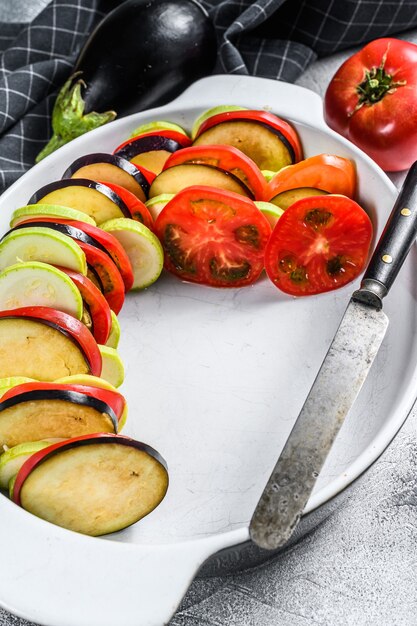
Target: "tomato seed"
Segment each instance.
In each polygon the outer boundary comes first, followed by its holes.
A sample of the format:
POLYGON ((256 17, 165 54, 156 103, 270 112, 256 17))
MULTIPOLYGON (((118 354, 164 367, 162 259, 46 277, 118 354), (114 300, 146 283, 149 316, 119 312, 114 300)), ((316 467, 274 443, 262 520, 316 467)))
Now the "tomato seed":
POLYGON ((220 265, 219 261, 214 257, 210 261, 209 265, 211 274, 215 279, 225 280, 230 281, 234 281, 242 279, 248 276, 251 269, 250 263, 245 261, 240 265, 220 265))
POLYGON ((303 283, 307 281, 307 272, 305 267, 304 266, 300 266, 290 273, 290 278, 294 283, 299 284, 303 283))
POLYGON ((260 243, 260 238, 258 228, 254 225, 246 225, 238 227, 234 232, 236 240, 240 243, 247 244, 259 249, 260 243))
POLYGON ((296 267, 297 266, 295 257, 289 255, 284 257, 279 261, 279 269, 284 273, 289 273, 293 271, 296 267))
POLYGON ((338 275, 344 272, 344 260, 342 256, 338 255, 339 256, 333 257, 334 258, 328 260, 326 264, 326 269, 329 275, 332 276, 338 275))
POLYGON ((324 226, 328 224, 329 221, 332 216, 332 214, 324 209, 317 208, 307 212, 304 218, 304 222, 315 230, 317 230, 324 226))

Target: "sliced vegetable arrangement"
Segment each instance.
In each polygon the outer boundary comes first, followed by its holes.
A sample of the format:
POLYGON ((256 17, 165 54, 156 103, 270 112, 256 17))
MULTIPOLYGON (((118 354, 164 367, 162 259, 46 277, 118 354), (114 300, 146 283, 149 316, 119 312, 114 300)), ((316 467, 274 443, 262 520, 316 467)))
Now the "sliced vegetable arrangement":
POLYGON ((254 284, 265 270, 273 285, 289 295, 313 295, 341 287, 357 277, 365 265, 372 237, 372 224, 366 212, 355 202, 356 178, 354 164, 338 155, 319 154, 303 159, 301 142, 293 126, 267 111, 252 111, 233 105, 207 110, 195 122, 191 138, 178 124, 161 119, 138 127, 110 154, 100 152, 80 157, 66 168, 62 180, 49 183, 34 192, 27 205, 13 212, 9 230, 0 241, 0 447, 0 488, 9 490, 12 500, 32 513, 67 528, 95 536, 122 529, 150 512, 164 497, 168 484, 166 465, 157 452, 145 444, 118 435, 127 418, 127 403, 118 388, 124 381, 124 366, 117 349, 121 330, 117 317, 129 291, 149 288, 165 270, 185 281, 221 288, 242 287, 254 284))

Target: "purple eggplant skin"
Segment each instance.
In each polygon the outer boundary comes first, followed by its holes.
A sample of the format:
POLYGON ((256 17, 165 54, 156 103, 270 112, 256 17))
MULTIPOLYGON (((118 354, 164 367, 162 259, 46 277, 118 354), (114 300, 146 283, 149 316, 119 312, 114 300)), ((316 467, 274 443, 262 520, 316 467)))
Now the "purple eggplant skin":
POLYGON ((93 408, 99 412, 108 415, 113 425, 115 433, 117 433, 118 425, 118 419, 112 408, 108 404, 103 401, 84 393, 68 390, 45 389, 43 390, 37 389, 22 393, 2 401, 0 401, 0 418, 1 416, 1 411, 24 402, 30 402, 40 400, 50 400, 54 399, 85 406, 93 408))
POLYGON ((84 95, 86 112, 113 109, 119 116, 164 104, 183 92, 191 83, 213 71, 217 52, 215 31, 209 16, 200 4, 194 0, 126 0, 103 19, 91 35, 81 51, 75 66, 75 72, 81 72, 81 77, 87 85, 84 95))
POLYGON ((106 254, 112 259, 111 255, 103 245, 93 237, 87 234, 81 229, 68 224, 57 222, 32 221, 19 224, 10 230, 1 237, 0 242, 10 233, 20 229, 36 227, 49 228, 64 234, 77 241, 96 247, 106 254))
POLYGON ((43 456, 40 462, 42 462, 57 453, 77 447, 98 444, 118 444, 133 447, 147 454, 152 457, 168 472, 168 466, 166 461, 156 449, 145 443, 133 439, 124 435, 108 433, 100 433, 96 434, 93 434, 82 439, 76 438, 69 439, 57 449, 43 456))
POLYGON ((62 177, 64 179, 70 179, 77 171, 83 167, 93 164, 105 163, 116 166, 132 176, 141 187, 146 197, 148 196, 150 186, 149 183, 142 172, 132 163, 121 155, 106 153, 92 153, 78 158, 67 168, 62 177))
POLYGON ((69 186, 81 186, 93 189, 102 193, 119 207, 124 216, 130 218, 131 214, 127 206, 117 193, 104 184, 88 179, 78 178, 74 179, 71 178, 67 179, 63 179, 49 183, 36 191, 31 197, 28 202, 28 204, 37 204, 43 197, 52 192, 69 186))
POLYGON ((174 140, 163 136, 156 135, 152 136, 146 136, 135 138, 116 152, 115 155, 122 157, 129 161, 138 155, 150 151, 156 151, 163 150, 172 153, 183 148, 183 146, 174 140))

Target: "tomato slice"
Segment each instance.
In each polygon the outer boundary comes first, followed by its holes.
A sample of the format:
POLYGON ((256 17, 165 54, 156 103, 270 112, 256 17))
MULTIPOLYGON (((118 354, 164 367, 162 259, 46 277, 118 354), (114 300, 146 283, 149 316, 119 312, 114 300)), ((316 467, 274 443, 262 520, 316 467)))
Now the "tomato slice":
POLYGON ((221 145, 204 145, 185 148, 172 154, 166 162, 163 169, 178 165, 189 163, 194 163, 211 165, 229 172, 238 177, 252 192, 257 200, 263 200, 267 194, 267 186, 265 178, 254 161, 239 150, 231 146, 221 145))
POLYGON ((294 156, 293 162, 299 162, 303 157, 303 153, 300 141, 297 132, 289 123, 270 112, 257 110, 239 110, 235 111, 229 111, 212 116, 203 122, 197 131, 196 138, 200 136, 203 132, 216 125, 225 122, 235 120, 243 120, 252 121, 265 124, 278 132, 287 144, 294 156))
POLYGON ((165 250, 165 268, 185 280, 218 287, 239 287, 255 282, 263 270, 263 260, 265 248, 271 232, 271 228, 267 220, 251 200, 240 195, 203 186, 192 186, 181 191, 166 205, 159 215, 155 224, 155 230, 165 250))
POLYGON ((117 315, 120 311, 123 305, 125 297, 125 289, 122 277, 117 267, 110 257, 106 253, 92 245, 76 240, 78 244, 85 254, 86 258, 87 264, 92 267, 99 278, 104 296, 110 307, 117 315))
POLYGON ((65 224, 79 229, 91 237, 96 241, 103 246, 116 265, 119 270, 124 282, 126 291, 130 290, 133 284, 133 270, 128 256, 121 244, 114 236, 106 232, 101 228, 82 222, 60 218, 36 217, 36 216, 20 222, 20 224, 38 222, 65 224))
POLYGON ((308 197, 300 200, 289 207, 279 219, 268 243, 265 254, 265 267, 269 277, 276 287, 291 295, 312 295, 332 290, 343 286, 356 278, 363 270, 368 256, 372 237, 372 223, 365 211, 354 200, 341 196, 329 195, 308 197))
POLYGON ((326 154, 321 154, 306 159, 298 163, 286 167, 282 169, 272 178, 268 184, 268 201, 284 191, 304 187, 311 187, 326 191, 331 194, 341 194, 350 197, 354 197, 356 186, 356 175, 354 164, 348 159, 334 155, 326 154))
POLYGON ((106 182, 105 184, 118 194, 129 210, 131 219, 141 222, 151 230, 153 230, 153 219, 146 205, 133 194, 120 185, 106 182))
POLYGON ((73 391, 93 397, 106 403, 113 410, 119 421, 122 415, 126 403, 123 395, 118 392, 80 384, 67 384, 51 382, 34 382, 30 383, 24 383, 11 388, 2 397, 2 402, 18 395, 36 390, 48 390, 73 391))
POLYGON ((79 290, 84 301, 87 306, 92 319, 92 333, 98 344, 105 345, 110 335, 112 322, 110 306, 100 290, 96 286, 88 277, 68 269, 58 266, 58 268, 69 276, 79 290))

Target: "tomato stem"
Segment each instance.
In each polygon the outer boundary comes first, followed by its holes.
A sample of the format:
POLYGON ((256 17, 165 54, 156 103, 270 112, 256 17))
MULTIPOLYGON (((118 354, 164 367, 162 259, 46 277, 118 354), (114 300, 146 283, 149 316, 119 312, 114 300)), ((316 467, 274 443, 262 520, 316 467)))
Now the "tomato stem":
POLYGON ((369 70, 365 70, 365 75, 363 81, 357 86, 356 90, 359 97, 358 102, 355 108, 350 114, 352 115, 364 105, 371 106, 380 101, 388 94, 394 93, 397 88, 406 85, 406 80, 394 81, 392 75, 385 71, 384 67, 386 59, 385 54, 379 67, 373 67, 369 70))

